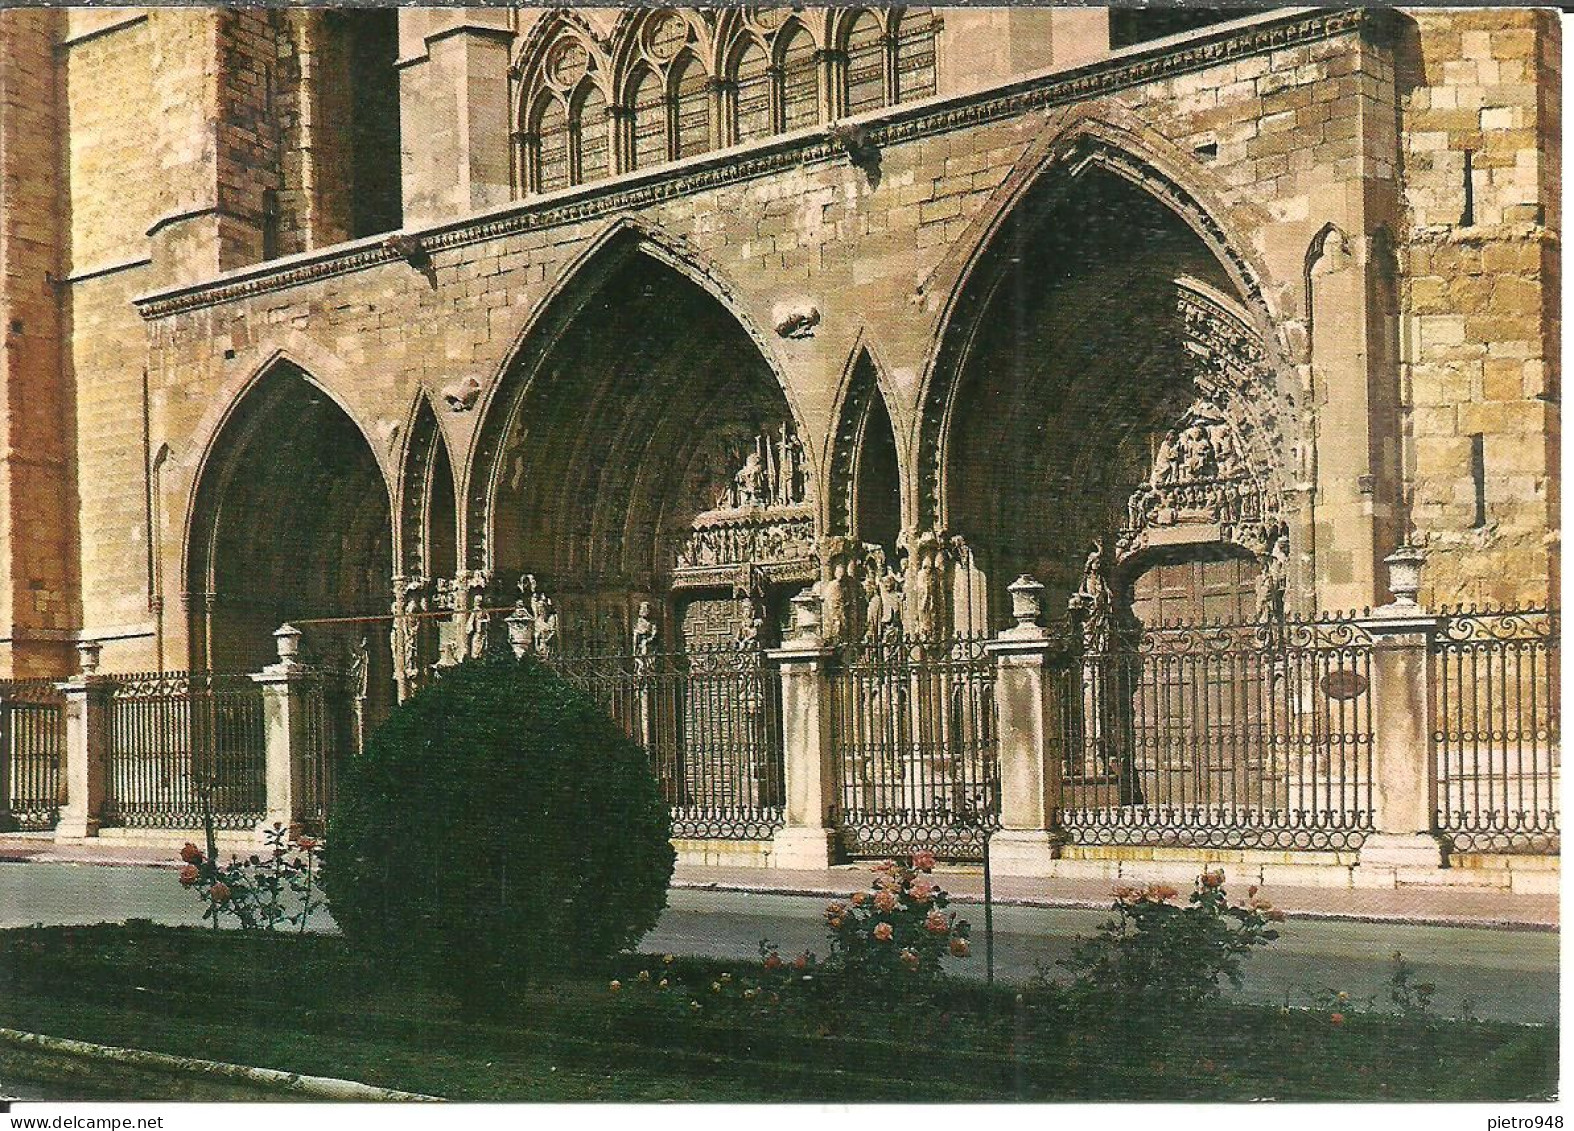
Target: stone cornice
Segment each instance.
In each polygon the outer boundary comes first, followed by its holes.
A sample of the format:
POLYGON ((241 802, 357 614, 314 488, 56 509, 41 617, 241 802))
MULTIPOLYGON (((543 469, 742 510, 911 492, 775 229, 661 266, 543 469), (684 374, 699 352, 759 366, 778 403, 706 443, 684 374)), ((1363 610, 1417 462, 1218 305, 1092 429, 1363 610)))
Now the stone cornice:
MULTIPOLYGON (((865 124, 869 145, 879 148, 1083 101, 1251 56, 1352 33, 1385 39, 1395 14, 1386 9, 1361 8, 1337 10, 1295 10, 1250 24, 1201 33, 1183 42, 1128 49, 1077 68, 1035 76, 970 94, 943 96, 850 119, 865 124)), ((757 178, 808 163, 838 159, 844 151, 829 139, 826 125, 636 173, 521 201, 483 215, 408 232, 428 254, 637 209, 693 193, 757 178)), ((153 293, 134 300, 143 318, 151 320, 257 296, 404 259, 381 235, 232 272, 211 280, 153 293)))

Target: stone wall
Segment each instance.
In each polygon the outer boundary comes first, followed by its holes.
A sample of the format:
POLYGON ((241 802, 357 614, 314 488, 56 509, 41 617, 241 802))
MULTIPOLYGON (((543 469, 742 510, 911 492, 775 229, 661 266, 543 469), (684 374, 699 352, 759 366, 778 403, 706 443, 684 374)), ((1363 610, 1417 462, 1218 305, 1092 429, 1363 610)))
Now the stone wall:
POLYGON ((1405 365, 1411 399, 1409 467, 1416 532, 1433 551, 1427 577, 1432 599, 1446 603, 1519 601, 1557 590, 1558 466, 1559 203, 1561 55, 1556 12, 1495 10, 1414 13, 1401 80, 1406 239, 1403 250, 1405 365))
MULTIPOLYGON (((417 396, 432 396, 464 492, 476 461, 478 425, 521 340, 564 283, 619 223, 704 280, 757 332, 785 384, 822 477, 854 353, 868 349, 896 431, 907 521, 922 514, 924 446, 942 424, 931 409, 943 334, 978 251, 1079 136, 1133 156, 1128 172, 1218 246, 1275 355, 1281 379, 1317 425, 1292 469, 1307 531, 1298 568, 1324 608, 1385 600, 1379 563, 1410 522, 1434 550, 1428 598, 1544 600, 1556 578, 1557 28, 1552 14, 1501 11, 1262 17, 1202 33, 1193 46, 1137 47, 1092 64, 1088 36, 1026 29, 1001 66, 1076 68, 968 96, 945 76, 972 13, 946 15, 941 99, 868 118, 878 168, 859 167, 821 132, 701 157, 510 205, 508 63, 517 30, 503 12, 406 12, 400 22, 406 144, 405 221, 425 249, 410 262, 377 238, 321 250, 348 231, 327 127, 339 114, 311 79, 338 70, 337 47, 310 15, 160 9, 111 16, 73 10, 70 39, 57 50, 71 156, 58 214, 71 220, 61 270, 77 273, 62 293, 70 343, 56 391, 75 390, 82 610, 62 596, 47 615, 109 642, 106 667, 182 666, 185 528, 204 454, 236 397, 281 352, 309 372, 356 421, 394 485, 417 396), (301 256, 261 267, 260 193, 280 194, 280 251, 301 256), (782 339, 770 331, 784 302, 818 309, 813 336, 782 339), (447 412, 438 392, 472 377, 484 390, 473 411, 447 412), (1483 436, 1486 523, 1477 525, 1471 436, 1483 436), (1470 223, 1463 223, 1465 151, 1474 168, 1470 223)), ((12 606, 32 581, 10 579, 12 606)))
POLYGON ((71 391, 60 379, 61 319, 54 283, 62 269, 60 216, 54 206, 61 157, 52 48, 66 21, 62 12, 12 9, 0 12, 0 331, 5 346, 0 351, 0 677, 54 674, 68 661, 72 628, 80 615, 75 583, 75 524, 69 424, 73 410, 71 391))

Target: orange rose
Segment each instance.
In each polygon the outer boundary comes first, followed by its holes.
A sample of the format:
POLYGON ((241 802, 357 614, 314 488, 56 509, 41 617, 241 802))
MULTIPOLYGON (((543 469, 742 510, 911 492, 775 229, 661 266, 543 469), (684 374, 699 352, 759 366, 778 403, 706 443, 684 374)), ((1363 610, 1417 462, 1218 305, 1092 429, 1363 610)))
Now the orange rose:
POLYGON ((231 890, 223 881, 216 881, 209 889, 209 898, 216 903, 222 903, 228 901, 232 895, 231 890))
POLYGON ((800 971, 806 969, 808 964, 808 954, 801 954, 793 960, 793 967, 800 971))
POLYGON ((1168 885, 1156 884, 1150 886, 1147 893, 1149 899, 1159 902, 1166 902, 1177 897, 1179 893, 1177 889, 1168 885))
POLYGON ((900 954, 900 958, 904 965, 910 970, 915 970, 918 968, 920 961, 919 955, 914 951, 910 949, 903 949, 900 954))
POLYGON ((919 904, 928 903, 940 888, 926 877, 920 877, 910 887, 908 893, 909 897, 919 904))
POLYGON ((1201 877, 1201 882, 1204 887, 1209 888, 1218 888, 1224 883, 1225 875, 1222 869, 1205 872, 1201 877))
POLYGON ((873 931, 873 937, 877 940, 883 942, 890 942, 893 936, 893 929, 890 923, 883 922, 876 925, 873 931))
POLYGON ((1286 913, 1279 909, 1273 908, 1266 911, 1265 916, 1268 920, 1275 922, 1284 922, 1286 919, 1286 913))
POLYGON ((188 864, 181 869, 179 875, 180 883, 184 886, 189 887, 195 884, 199 880, 200 876, 199 870, 193 865, 188 864))
POLYGON ((195 864, 201 862, 203 858, 203 854, 193 843, 187 842, 180 851, 180 858, 188 864, 195 864))
POLYGON ((931 871, 935 866, 936 860, 934 853, 928 850, 915 851, 911 856, 911 866, 916 870, 923 872, 931 871))
POLYGON ((778 953, 773 951, 765 956, 763 964, 765 968, 769 970, 775 970, 782 967, 783 961, 778 953))
POLYGON ((937 909, 929 912, 924 923, 925 928, 932 933, 939 934, 949 934, 950 926, 947 916, 941 911, 937 909))
POLYGON ((317 846, 317 842, 314 838, 308 837, 301 837, 296 842, 299 848, 303 850, 309 851, 317 846))
POLYGON ((895 910, 898 904, 897 896, 892 891, 882 890, 875 894, 873 903, 876 910, 883 913, 889 913, 895 910))
POLYGON ((852 906, 857 907, 862 906, 867 900, 867 894, 863 892, 856 892, 851 897, 851 902, 852 906))
POLYGON ((1346 1019, 1342 1013, 1336 1012, 1330 1015, 1330 1023, 1334 1025, 1342 1025, 1346 1019))
POLYGON ((959 958, 968 956, 969 952, 969 943, 967 939, 962 937, 953 937, 950 941, 949 948, 951 955, 959 958))

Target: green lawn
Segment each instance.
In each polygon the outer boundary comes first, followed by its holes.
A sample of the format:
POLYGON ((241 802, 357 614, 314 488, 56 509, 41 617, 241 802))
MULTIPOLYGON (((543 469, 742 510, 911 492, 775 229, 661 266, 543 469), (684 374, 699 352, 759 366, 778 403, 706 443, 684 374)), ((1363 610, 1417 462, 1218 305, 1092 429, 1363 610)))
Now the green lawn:
POLYGON ((623 988, 613 993, 606 978, 568 977, 553 986, 521 988, 477 1016, 464 1016, 455 1001, 404 972, 362 964, 337 937, 259 936, 135 925, 0 931, 0 1025, 58 1036, 349 1079, 460 1100, 772 1101, 1041 1100, 1371 1100, 1482 1101, 1550 1097, 1556 1089, 1557 1029, 1347 1011, 1337 1025, 1327 1012, 1215 1005, 1158 1028, 1095 1009, 1070 1007, 1051 990, 987 992, 975 982, 955 985, 922 1002, 899 1004, 848 996, 827 981, 784 972, 767 992, 745 999, 743 991, 760 973, 757 965, 626 955, 615 970, 623 988))

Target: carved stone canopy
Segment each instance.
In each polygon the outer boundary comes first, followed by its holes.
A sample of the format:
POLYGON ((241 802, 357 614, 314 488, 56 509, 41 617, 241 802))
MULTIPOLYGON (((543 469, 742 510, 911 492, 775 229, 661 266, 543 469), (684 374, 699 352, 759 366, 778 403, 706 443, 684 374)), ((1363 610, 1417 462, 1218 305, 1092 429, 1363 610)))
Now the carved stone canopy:
POLYGON ((1267 551, 1280 524, 1280 501, 1271 475, 1253 455, 1240 421, 1207 397, 1198 398, 1160 440, 1149 474, 1128 498, 1124 523, 1116 542, 1116 560, 1123 562, 1153 547, 1206 543, 1236 544, 1260 559, 1267 551))

